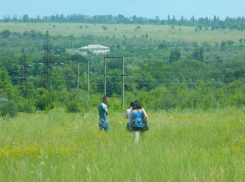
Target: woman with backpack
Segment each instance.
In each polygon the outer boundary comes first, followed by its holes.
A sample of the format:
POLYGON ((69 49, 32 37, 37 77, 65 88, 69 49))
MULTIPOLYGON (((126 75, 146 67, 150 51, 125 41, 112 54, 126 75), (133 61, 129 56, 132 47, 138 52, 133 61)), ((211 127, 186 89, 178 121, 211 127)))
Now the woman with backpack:
POLYGON ((144 109, 144 108, 141 107, 139 101, 136 100, 134 103, 133 107, 130 113, 129 122, 129 131, 134 133, 135 142, 138 142, 139 140, 139 135, 143 136, 144 132, 148 130, 148 126, 147 124, 148 118, 146 113, 144 109))
POLYGON ((128 119, 127 124, 126 130, 127 129, 129 132, 129 123, 130 113, 134 105, 134 102, 132 101, 130 101, 130 109, 127 109, 125 113, 125 118, 128 119))

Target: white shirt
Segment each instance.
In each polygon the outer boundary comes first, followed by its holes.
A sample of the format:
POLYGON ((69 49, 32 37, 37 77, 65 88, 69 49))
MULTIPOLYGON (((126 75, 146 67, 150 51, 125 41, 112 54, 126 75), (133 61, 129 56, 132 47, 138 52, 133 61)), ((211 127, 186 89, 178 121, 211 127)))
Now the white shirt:
POLYGON ((128 119, 127 123, 129 123, 129 121, 131 109, 127 109, 126 112, 128 119))

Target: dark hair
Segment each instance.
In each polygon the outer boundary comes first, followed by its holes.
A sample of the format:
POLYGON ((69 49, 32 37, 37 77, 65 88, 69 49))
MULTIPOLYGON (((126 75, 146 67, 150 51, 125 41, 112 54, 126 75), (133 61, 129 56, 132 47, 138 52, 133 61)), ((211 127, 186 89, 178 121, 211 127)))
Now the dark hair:
POLYGON ((130 107, 134 107, 134 102, 132 101, 130 101, 130 107))
POLYGON ((105 100, 109 97, 105 96, 104 95, 103 100, 105 100))
POLYGON ((138 100, 134 101, 134 103, 133 110, 138 109, 142 109, 142 107, 140 105, 139 101, 138 100))

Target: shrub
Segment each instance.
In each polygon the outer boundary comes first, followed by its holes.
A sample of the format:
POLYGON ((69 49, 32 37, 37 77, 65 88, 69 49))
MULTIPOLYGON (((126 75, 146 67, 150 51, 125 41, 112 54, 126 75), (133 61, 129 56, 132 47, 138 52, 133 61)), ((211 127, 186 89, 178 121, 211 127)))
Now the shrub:
POLYGON ((163 43, 162 43, 158 45, 158 49, 163 49, 167 48, 167 45, 163 43))
POLYGON ((40 97, 37 101, 35 105, 38 109, 43 110, 48 110, 53 109, 56 105, 58 100, 58 96, 55 91, 48 91, 43 89, 39 89, 39 93, 41 91, 40 97))
POLYGON ((79 104, 81 103, 75 100, 72 100, 71 103, 70 101, 66 107, 66 111, 71 113, 75 113, 79 112, 80 113, 84 113, 85 111, 81 104, 79 104))
POLYGON ((103 30, 107 30, 107 26, 104 26, 103 24, 102 28, 103 30))
POLYGON ((1 114, 1 116, 5 116, 10 115, 8 116, 12 117, 16 116, 18 112, 18 108, 16 102, 13 100, 10 101, 2 104, 0 108, 1 114))
POLYGON ((33 101, 29 99, 25 99, 25 100, 18 102, 18 111, 21 112, 30 113, 34 113, 36 109, 36 107, 34 105, 33 101))
POLYGON ((10 36, 11 34, 12 33, 8 30, 4 30, 2 34, 4 38, 6 38, 10 36))

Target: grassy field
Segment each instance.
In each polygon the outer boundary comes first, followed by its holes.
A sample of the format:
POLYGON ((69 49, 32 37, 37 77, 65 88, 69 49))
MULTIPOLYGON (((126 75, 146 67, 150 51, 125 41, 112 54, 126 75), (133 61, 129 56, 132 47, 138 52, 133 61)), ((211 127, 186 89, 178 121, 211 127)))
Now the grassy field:
POLYGON ((48 29, 51 35, 58 35, 58 34, 66 36, 73 34, 74 36, 89 35, 104 36, 108 36, 112 37, 114 35, 119 38, 125 35, 129 38, 133 37, 134 35, 139 38, 142 35, 148 34, 150 38, 156 39, 157 38, 162 40, 163 39, 171 41, 174 40, 183 40, 192 42, 195 41, 201 42, 206 41, 211 43, 218 42, 225 40, 232 40, 238 43, 240 38, 245 39, 245 31, 241 31, 233 30, 234 31, 218 29, 220 30, 211 31, 211 27, 209 27, 209 30, 200 30, 195 32, 196 27, 182 26, 175 26, 173 30, 170 25, 152 25, 122 24, 106 24, 107 30, 102 29, 103 24, 92 24, 70 23, 8 23, 0 23, 0 31, 8 29, 12 32, 21 32, 33 30, 45 33, 48 29), (140 26, 140 29, 137 29, 137 26, 140 26), (88 28, 84 28, 87 24, 88 28), (80 26, 84 27, 80 30, 80 26))
POLYGON ((153 112, 148 111, 150 129, 138 143, 133 142, 132 134, 126 131, 126 121, 123 117, 123 113, 111 113, 108 119, 110 123, 110 133, 98 132, 97 112, 93 111, 84 115, 78 114, 66 114, 63 109, 59 108, 46 113, 40 112, 29 114, 19 113, 18 117, 11 119, 0 119, 0 181, 137 181, 244 181, 245 145, 245 121, 244 117, 245 109, 231 108, 219 110, 201 111, 171 111, 167 113, 165 111, 153 112))

